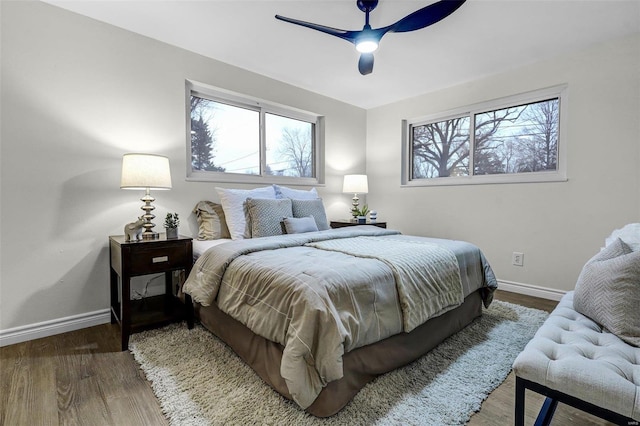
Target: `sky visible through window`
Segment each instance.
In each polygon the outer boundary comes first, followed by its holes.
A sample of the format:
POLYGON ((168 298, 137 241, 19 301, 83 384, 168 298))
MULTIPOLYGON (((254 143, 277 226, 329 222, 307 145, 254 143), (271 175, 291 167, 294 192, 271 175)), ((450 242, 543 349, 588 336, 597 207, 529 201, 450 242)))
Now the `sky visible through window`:
POLYGON ((260 123, 260 112, 256 110, 235 106, 207 99, 191 96, 191 132, 192 166, 194 170, 200 170, 257 175, 261 173, 260 166, 260 153, 263 148, 265 152, 266 168, 261 174, 302 177, 313 177, 313 124, 308 122, 270 113, 264 113, 265 141, 261 146, 260 123))

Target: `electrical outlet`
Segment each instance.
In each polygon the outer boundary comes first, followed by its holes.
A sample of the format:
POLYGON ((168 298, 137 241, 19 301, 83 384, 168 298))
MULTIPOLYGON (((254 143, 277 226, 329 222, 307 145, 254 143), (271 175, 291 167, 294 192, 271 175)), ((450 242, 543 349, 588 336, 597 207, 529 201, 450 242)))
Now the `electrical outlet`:
POLYGON ((520 252, 513 252, 512 257, 512 264, 516 266, 523 266, 524 254, 520 252))

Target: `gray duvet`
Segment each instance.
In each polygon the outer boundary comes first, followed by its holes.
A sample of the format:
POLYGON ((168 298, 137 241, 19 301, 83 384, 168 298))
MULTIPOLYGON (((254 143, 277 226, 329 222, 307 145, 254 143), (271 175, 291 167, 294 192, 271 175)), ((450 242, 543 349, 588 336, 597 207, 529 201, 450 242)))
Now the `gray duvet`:
POLYGON ((346 352, 402 332, 407 332, 428 320, 458 306, 467 295, 481 287, 486 287, 485 304, 490 302, 492 291, 497 285, 494 275, 479 249, 469 243, 401 235, 397 232, 370 226, 361 226, 317 232, 235 241, 214 247, 201 256, 195 264, 183 290, 192 296, 193 300, 205 306, 216 303, 221 310, 244 324, 256 334, 278 343, 284 347, 280 371, 294 400, 303 408, 308 407, 327 383, 342 377, 342 355, 346 352))

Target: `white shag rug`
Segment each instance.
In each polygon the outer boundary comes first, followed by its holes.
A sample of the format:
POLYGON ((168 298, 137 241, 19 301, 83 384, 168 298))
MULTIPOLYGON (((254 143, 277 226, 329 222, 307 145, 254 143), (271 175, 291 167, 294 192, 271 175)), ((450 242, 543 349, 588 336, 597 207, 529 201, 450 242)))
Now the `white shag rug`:
POLYGON ((131 335, 130 350, 150 381, 164 413, 172 425, 432 425, 464 424, 480 409, 482 401, 506 379, 514 360, 549 314, 545 312, 495 300, 489 309, 484 310, 483 316, 418 360, 409 365, 379 377, 362 389, 344 409, 330 418, 320 419, 305 413, 294 403, 285 399, 267 385, 227 346, 200 325, 189 331, 184 323, 131 335))

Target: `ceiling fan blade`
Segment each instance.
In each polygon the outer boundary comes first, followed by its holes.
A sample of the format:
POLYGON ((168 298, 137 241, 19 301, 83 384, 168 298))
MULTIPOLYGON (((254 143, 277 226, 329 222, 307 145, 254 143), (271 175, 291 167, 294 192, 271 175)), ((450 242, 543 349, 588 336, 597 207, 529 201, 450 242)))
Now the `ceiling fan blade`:
POLYGON ((416 11, 387 27, 381 28, 385 32, 407 32, 421 29, 438 22, 451 14, 459 8, 467 0, 442 0, 437 2, 416 11))
POLYGON ((344 30, 308 22, 286 17, 279 15, 275 15, 275 18, 286 22, 298 25, 309 28, 331 35, 335 36, 350 42, 355 43, 356 36, 362 31, 356 31, 344 30))
POLYGON ((370 74, 373 70, 374 61, 374 57, 373 53, 363 53, 360 57, 358 64, 358 68, 360 73, 364 75, 370 74))

